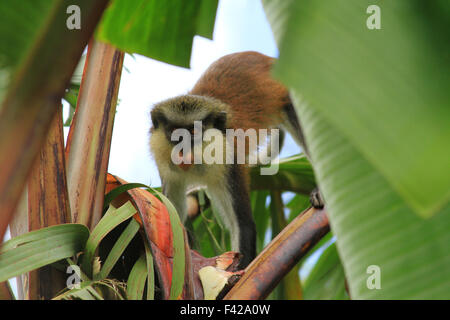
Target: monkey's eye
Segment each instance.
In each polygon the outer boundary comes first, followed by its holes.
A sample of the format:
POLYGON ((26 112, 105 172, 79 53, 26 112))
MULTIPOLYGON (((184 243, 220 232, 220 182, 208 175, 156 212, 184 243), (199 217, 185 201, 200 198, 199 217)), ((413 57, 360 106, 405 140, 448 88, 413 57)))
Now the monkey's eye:
POLYGON ((210 126, 219 130, 224 131, 226 126, 227 114, 224 110, 220 112, 216 113, 211 113, 203 120, 203 124, 210 126))
POLYGON ((156 129, 158 128, 160 124, 165 125, 167 125, 167 120, 165 116, 162 113, 158 112, 152 112, 151 117, 154 128, 156 129))
POLYGON ((214 127, 222 131, 225 131, 227 117, 227 113, 224 111, 220 111, 216 116, 214 120, 214 127))

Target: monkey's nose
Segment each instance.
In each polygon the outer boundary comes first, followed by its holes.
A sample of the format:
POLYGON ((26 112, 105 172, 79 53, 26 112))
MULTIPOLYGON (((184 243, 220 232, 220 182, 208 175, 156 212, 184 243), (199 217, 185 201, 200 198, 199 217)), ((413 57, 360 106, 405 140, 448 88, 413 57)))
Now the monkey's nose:
POLYGON ((182 170, 186 171, 192 166, 194 162, 194 158, 192 152, 190 152, 185 156, 183 155, 183 151, 180 151, 179 154, 179 158, 181 161, 179 165, 178 165, 182 170), (185 163, 186 159, 187 159, 191 160, 186 162, 191 162, 189 163, 185 163))

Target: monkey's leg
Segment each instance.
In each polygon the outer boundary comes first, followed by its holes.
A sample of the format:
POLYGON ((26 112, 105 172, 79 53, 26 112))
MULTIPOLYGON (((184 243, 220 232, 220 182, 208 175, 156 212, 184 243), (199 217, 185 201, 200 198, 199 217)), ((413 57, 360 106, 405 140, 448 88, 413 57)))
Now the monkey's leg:
POLYGON ((236 164, 228 166, 227 174, 224 178, 225 184, 221 186, 208 186, 208 194, 214 207, 217 209, 224 223, 230 231, 232 250, 239 252, 243 255, 239 265, 240 268, 244 268, 256 257, 256 229, 252 214, 246 175, 243 167, 236 164))

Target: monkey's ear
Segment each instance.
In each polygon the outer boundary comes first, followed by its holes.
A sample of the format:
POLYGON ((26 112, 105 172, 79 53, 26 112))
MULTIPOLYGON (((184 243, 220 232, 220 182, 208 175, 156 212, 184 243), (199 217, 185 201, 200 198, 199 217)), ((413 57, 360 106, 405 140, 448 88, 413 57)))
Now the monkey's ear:
POLYGON ((163 113, 158 110, 153 110, 151 113, 151 117, 153 125, 153 126, 156 130, 158 128, 160 124, 167 124, 167 120, 163 113))
POLYGON ((227 116, 227 112, 225 111, 221 111, 215 115, 214 122, 213 126, 218 129, 224 132, 226 128, 227 116))

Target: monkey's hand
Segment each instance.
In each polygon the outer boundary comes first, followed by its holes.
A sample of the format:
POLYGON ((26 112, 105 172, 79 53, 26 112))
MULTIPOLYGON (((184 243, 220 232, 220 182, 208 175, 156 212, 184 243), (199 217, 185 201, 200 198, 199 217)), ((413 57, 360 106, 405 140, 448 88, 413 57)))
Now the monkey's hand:
POLYGON ((319 189, 316 187, 317 188, 313 189, 310 195, 310 202, 313 207, 317 209, 322 209, 324 206, 324 202, 319 189))

